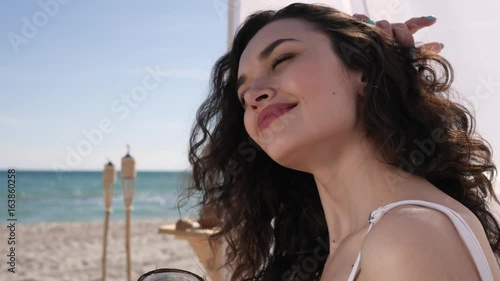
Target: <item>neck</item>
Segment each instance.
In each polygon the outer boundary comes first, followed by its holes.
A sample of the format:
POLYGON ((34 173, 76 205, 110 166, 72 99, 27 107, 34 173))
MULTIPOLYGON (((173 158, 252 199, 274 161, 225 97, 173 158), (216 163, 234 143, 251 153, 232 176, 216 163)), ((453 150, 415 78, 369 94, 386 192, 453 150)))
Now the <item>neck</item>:
POLYGON ((325 161, 326 165, 315 165, 312 170, 319 192, 326 219, 330 240, 332 249, 350 235, 368 227, 368 217, 371 212, 379 207, 394 201, 401 195, 401 182, 410 180, 409 175, 396 167, 384 163, 376 157, 375 149, 366 140, 353 142, 342 150, 342 153, 336 155, 333 161, 325 161))

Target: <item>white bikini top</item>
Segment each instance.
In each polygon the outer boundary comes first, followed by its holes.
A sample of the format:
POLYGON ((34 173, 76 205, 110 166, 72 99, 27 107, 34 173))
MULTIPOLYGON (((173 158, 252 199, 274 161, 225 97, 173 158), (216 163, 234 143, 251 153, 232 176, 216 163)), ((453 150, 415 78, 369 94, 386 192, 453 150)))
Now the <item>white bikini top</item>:
MULTIPOLYGON (((375 225, 382 217, 386 213, 395 207, 407 204, 424 206, 438 210, 446 214, 451 220, 468 248, 468 249, 472 256, 479 273, 482 281, 494 281, 488 262, 476 237, 464 219, 455 211, 445 206, 430 202, 419 200, 403 200, 388 204, 372 212, 369 217, 369 227, 367 233, 369 232, 373 225, 375 225)), ((361 250, 358 255, 352 270, 347 281, 353 281, 359 270, 359 265, 361 254, 361 250)))

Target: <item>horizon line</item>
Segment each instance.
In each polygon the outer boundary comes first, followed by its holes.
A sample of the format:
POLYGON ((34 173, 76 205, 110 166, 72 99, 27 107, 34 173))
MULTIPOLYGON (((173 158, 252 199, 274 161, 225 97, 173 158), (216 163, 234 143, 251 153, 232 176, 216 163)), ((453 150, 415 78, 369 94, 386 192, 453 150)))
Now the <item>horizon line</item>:
MULTIPOLYGON (((6 172, 10 169, 15 169, 17 173, 18 172, 20 171, 23 172, 56 172, 54 173, 61 172, 103 172, 103 169, 93 169, 71 170, 64 170, 42 169, 35 169, 23 168, 11 167, 9 168, 0 168, 0 172, 6 172)), ((146 169, 144 170, 136 170, 136 172, 188 172, 191 170, 189 169, 180 170, 176 170, 170 169, 172 170, 152 169, 146 169)), ((116 172, 120 172, 122 170, 116 170, 116 172)))

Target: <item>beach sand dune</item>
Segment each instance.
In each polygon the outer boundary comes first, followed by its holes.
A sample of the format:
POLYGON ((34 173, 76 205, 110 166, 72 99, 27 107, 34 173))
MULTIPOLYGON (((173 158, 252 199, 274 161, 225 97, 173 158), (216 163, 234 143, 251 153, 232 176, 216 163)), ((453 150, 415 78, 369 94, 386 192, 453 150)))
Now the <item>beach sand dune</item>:
MULTIPOLYGON (((27 281, 94 281, 101 280, 101 262, 102 256, 103 222, 67 222, 27 223, 17 222, 15 231, 16 237, 15 253, 16 257, 15 269, 16 273, 7 272, 9 267, 7 254, 10 246, 6 243, 10 233, 5 223, 1 224, 0 239, 0 280, 27 281)), ((131 226, 132 280, 137 280, 139 276, 148 271, 165 267, 185 269, 204 277, 198 260, 186 241, 174 239, 171 235, 158 234, 158 227, 163 224, 175 223, 175 220, 153 219, 146 220, 133 220, 131 226)), ((121 281, 126 280, 125 230, 125 221, 112 221, 109 227, 106 281, 121 281)))

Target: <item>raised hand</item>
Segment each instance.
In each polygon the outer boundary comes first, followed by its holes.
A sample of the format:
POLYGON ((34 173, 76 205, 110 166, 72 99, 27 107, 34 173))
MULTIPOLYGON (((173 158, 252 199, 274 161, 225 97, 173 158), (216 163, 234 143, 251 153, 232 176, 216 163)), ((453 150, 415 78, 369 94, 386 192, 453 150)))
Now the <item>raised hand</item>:
MULTIPOLYGON (((413 35, 419 30, 425 27, 431 26, 436 22, 436 18, 432 16, 420 17, 415 17, 408 20, 404 23, 390 23, 386 20, 381 20, 374 23, 370 18, 365 15, 361 14, 354 14, 353 16, 364 22, 375 25, 383 30, 386 35, 395 39, 400 45, 408 47, 415 47, 415 43, 413 35)), ((426 43, 417 48, 429 50, 436 53, 440 52, 444 46, 442 43, 436 42, 432 42, 426 43)))

